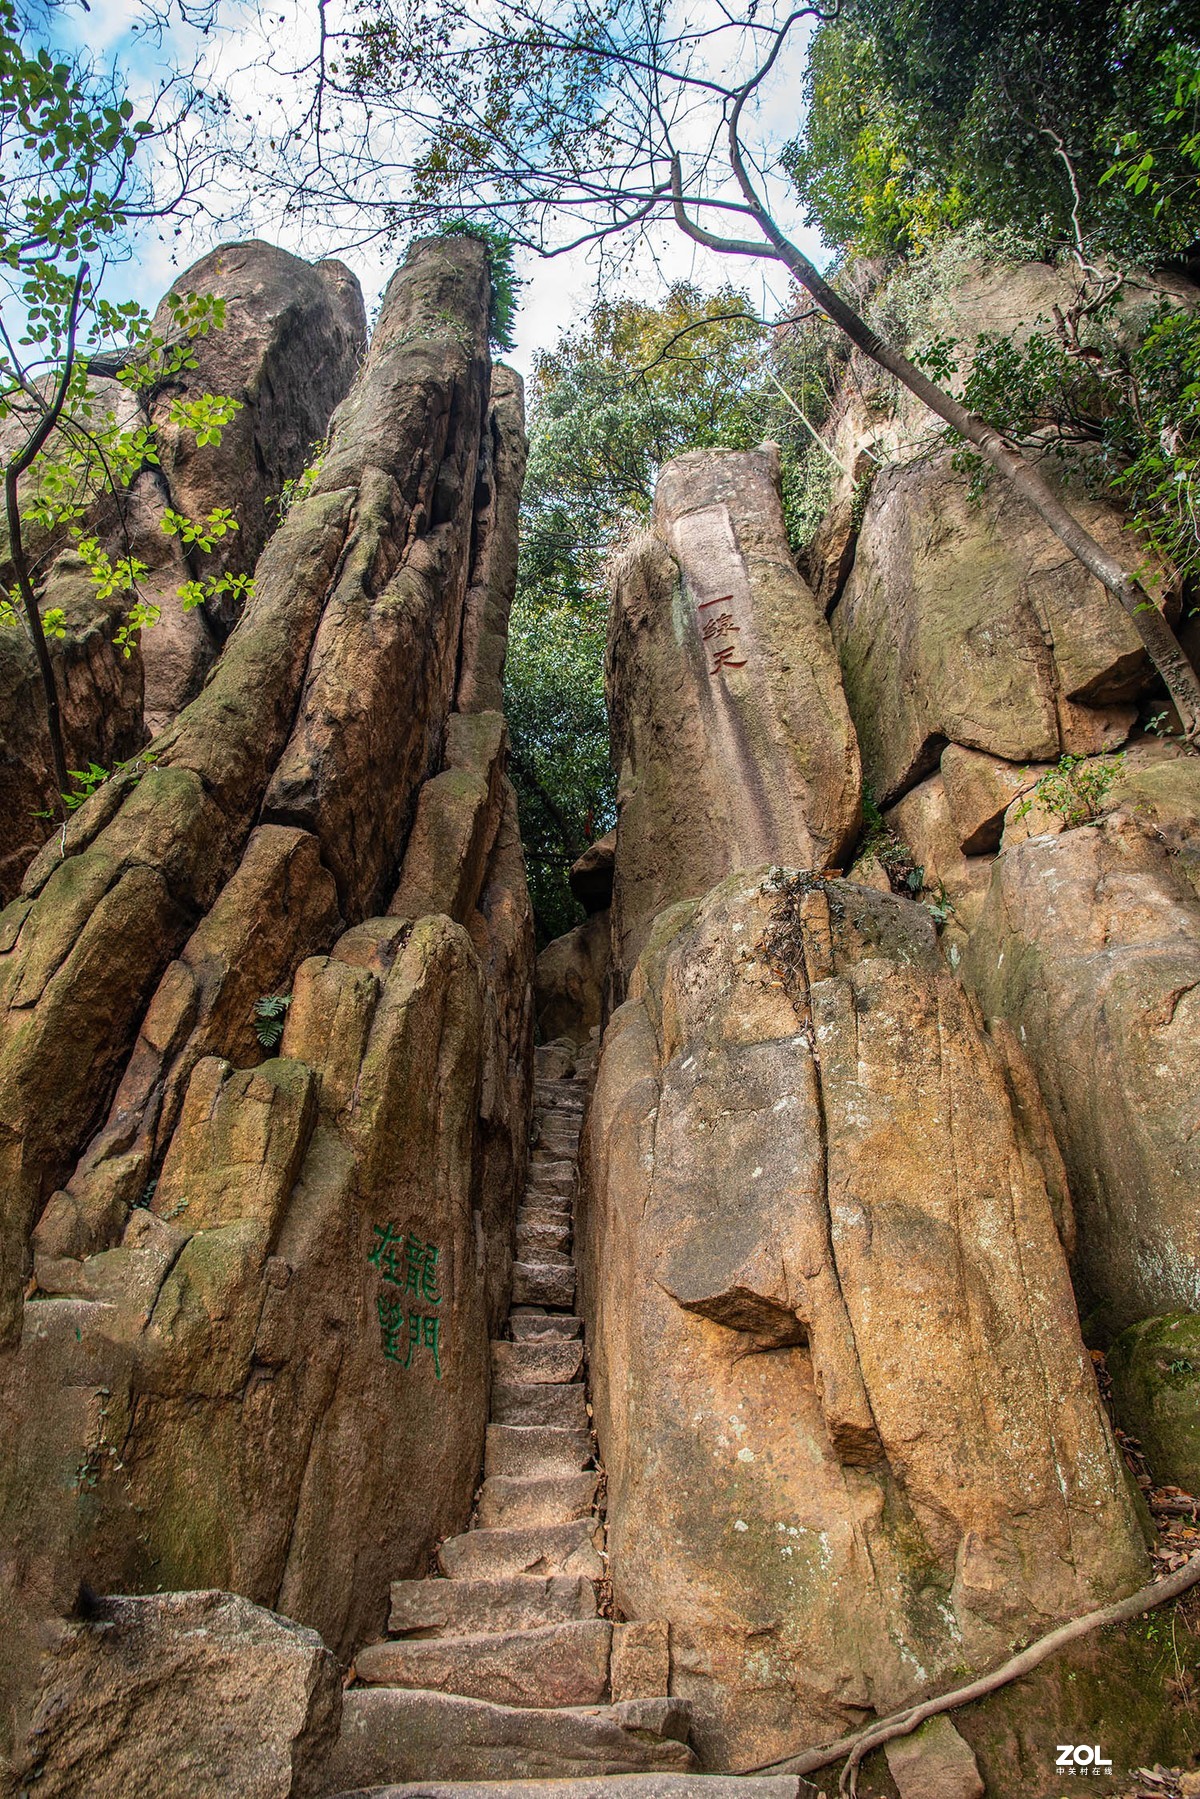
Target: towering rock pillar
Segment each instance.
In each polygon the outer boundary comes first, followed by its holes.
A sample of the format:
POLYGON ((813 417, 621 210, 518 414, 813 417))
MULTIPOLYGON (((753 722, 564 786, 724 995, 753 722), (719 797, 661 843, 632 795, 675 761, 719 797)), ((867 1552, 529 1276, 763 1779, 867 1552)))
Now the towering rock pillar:
POLYGON ((342 1654, 382 1629, 390 1580, 425 1572, 434 1543, 467 1523, 488 1419, 489 1341, 507 1304, 516 1199, 525 1178, 531 1103, 533 933, 500 713, 455 708, 464 668, 480 666, 468 594, 487 591, 491 677, 476 697, 496 701, 523 439, 516 383, 490 369, 486 252, 469 237, 418 242, 388 287, 365 367, 338 413, 321 467, 258 559, 254 596, 200 693, 156 740, 153 766, 110 781, 37 859, 0 923, 0 1384, 7 1452, 0 1474, 0 1576, 13 1605, 0 1656, 3 1725, 21 1717, 42 1647, 58 1642, 81 1578, 98 1592, 220 1586, 312 1625, 342 1654), (497 412, 504 405, 505 487, 495 484, 497 412))
POLYGON ((614 961, 619 980, 631 973, 656 913, 678 899, 699 896, 732 870, 772 861, 817 870, 841 862, 857 831, 860 813, 860 759, 828 627, 811 591, 796 571, 784 531, 776 451, 769 445, 753 452, 699 451, 666 464, 656 490, 652 528, 624 557, 616 573, 608 658, 608 681, 615 765, 620 772, 618 841, 613 906, 614 961))

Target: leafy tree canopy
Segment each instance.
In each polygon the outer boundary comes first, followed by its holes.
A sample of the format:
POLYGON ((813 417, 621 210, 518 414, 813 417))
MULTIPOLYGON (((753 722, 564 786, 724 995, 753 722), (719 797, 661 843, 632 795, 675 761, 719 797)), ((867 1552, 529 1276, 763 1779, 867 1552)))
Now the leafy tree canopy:
POLYGON ((840 17, 816 33, 807 78, 809 108, 804 131, 786 157, 811 218, 832 245, 869 254, 923 249, 936 236, 967 221, 1020 231, 1042 255, 1084 241, 1092 253, 1151 258, 1188 251, 1200 233, 1200 19, 1189 0, 876 0, 849 0, 840 17))
POLYGON ((580 915, 565 879, 571 862, 614 822, 614 788, 603 694, 603 659, 607 611, 606 564, 612 551, 648 519, 659 466, 686 450, 708 447, 749 448, 769 437, 781 444, 787 516, 796 542, 808 535, 824 502, 827 455, 816 447, 801 414, 817 425, 826 417, 833 381, 827 334, 816 335, 804 323, 765 328, 744 292, 730 285, 710 293, 678 282, 659 306, 632 299, 603 304, 537 360, 530 395, 530 459, 524 495, 518 587, 510 631, 505 699, 514 745, 514 768, 539 930, 547 938, 569 928, 580 915))

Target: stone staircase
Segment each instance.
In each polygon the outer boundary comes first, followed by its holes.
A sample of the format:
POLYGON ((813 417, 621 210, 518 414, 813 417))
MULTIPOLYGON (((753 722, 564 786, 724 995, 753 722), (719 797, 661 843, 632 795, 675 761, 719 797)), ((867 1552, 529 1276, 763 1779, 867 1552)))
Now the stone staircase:
MULTIPOLYGON (((668 1633, 665 1624, 614 1622, 600 1615, 598 1585, 606 1576, 605 1529, 596 1505, 601 1476, 587 1402, 584 1327, 574 1312, 573 1210, 586 1079, 560 1045, 538 1049, 534 1140, 528 1184, 518 1213, 512 1306, 505 1339, 493 1343, 493 1392, 482 1485, 470 1529, 439 1549, 440 1577, 394 1582, 387 1638, 359 1652, 325 1791, 342 1795, 457 1796, 543 1792, 578 1799, 597 1790, 665 1799, 720 1788, 721 1780, 699 1775, 688 1739, 687 1702, 669 1697, 668 1633)), ((794 1799, 802 1783, 789 1779, 736 1783, 752 1799, 794 1799)))

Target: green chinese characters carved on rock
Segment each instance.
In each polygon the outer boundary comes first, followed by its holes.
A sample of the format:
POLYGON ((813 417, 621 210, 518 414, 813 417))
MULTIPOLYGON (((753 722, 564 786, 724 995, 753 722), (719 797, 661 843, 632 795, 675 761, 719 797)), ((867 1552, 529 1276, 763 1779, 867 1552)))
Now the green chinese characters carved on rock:
POLYGON ((381 1289, 376 1302, 384 1356, 409 1370, 420 1349, 431 1353, 436 1379, 441 1379, 441 1316, 413 1309, 407 1296, 434 1306, 441 1306, 443 1296, 438 1285, 439 1248, 390 1222, 373 1226, 375 1241, 367 1256, 368 1263, 379 1271, 382 1281, 400 1290, 394 1293, 381 1289))

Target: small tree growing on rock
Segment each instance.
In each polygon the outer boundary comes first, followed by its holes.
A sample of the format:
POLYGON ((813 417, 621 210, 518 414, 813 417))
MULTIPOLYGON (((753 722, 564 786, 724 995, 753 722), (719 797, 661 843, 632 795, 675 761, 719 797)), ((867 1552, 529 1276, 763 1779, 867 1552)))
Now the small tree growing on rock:
MULTIPOLYGON (((138 590, 146 566, 133 554, 123 498, 139 469, 158 462, 153 429, 136 402, 197 366, 193 343, 224 322, 224 302, 211 295, 169 295, 170 327, 161 332, 138 302, 111 303, 101 292, 103 276, 131 222, 182 208, 204 168, 185 147, 180 127, 201 102, 187 81, 173 79, 160 94, 156 117, 139 121, 119 85, 80 59, 66 60, 29 41, 12 0, 0 0, 0 303, 7 318, 0 322, 0 447, 7 542, 0 596, 0 627, 25 629, 38 663, 57 791, 64 805, 70 781, 50 641, 67 632, 63 610, 38 605, 39 572, 49 557, 72 542, 101 601, 124 595, 129 601, 113 641, 126 657, 160 612, 138 590), (157 199, 137 159, 170 147, 173 191, 157 199), (111 500, 119 547, 114 555, 94 526, 98 506, 111 500), (106 404, 97 396, 95 376, 115 379, 117 397, 106 404)), ((172 400, 170 422, 195 434, 196 443, 214 445, 242 402, 230 397, 201 393, 172 400)), ((199 553, 239 526, 230 508, 217 508, 200 521, 166 510, 162 528, 199 553)), ((190 580, 178 595, 185 609, 247 581, 227 574, 214 581, 190 580)))

